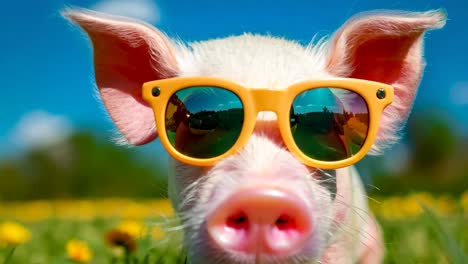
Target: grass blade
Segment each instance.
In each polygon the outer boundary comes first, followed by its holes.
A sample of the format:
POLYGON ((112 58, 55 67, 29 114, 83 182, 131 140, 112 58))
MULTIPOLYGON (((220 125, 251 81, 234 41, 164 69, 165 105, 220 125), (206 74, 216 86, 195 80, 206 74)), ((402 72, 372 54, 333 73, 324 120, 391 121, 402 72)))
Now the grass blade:
POLYGON ((457 264, 463 264, 468 263, 468 257, 463 251, 463 250, 456 240, 441 223, 435 213, 431 209, 424 205, 422 205, 423 210, 424 208, 425 215, 429 223, 433 230, 436 234, 441 245, 445 250, 452 263, 457 264))
POLYGON ((13 247, 10 251, 5 259, 4 264, 8 264, 12 258, 15 251, 16 247, 13 247))

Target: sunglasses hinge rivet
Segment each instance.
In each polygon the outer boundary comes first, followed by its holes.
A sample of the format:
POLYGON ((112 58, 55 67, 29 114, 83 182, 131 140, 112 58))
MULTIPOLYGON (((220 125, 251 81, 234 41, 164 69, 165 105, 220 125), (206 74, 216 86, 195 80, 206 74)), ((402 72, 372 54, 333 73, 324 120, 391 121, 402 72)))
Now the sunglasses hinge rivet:
POLYGON ((377 98, 382 99, 384 99, 386 96, 386 91, 382 88, 380 88, 378 89, 376 94, 377 98))
POLYGON ((152 90, 152 95, 155 97, 159 96, 161 92, 159 87, 154 87, 152 90))

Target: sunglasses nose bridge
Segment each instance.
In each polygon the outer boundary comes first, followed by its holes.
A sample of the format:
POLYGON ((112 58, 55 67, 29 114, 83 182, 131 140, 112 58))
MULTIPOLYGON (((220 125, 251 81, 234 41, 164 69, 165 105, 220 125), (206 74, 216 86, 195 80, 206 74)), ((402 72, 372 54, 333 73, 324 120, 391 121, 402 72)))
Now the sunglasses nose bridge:
POLYGON ((283 92, 279 90, 257 89, 256 89, 252 91, 252 92, 254 103, 257 112, 264 111, 268 111, 275 112, 277 115, 278 113, 277 105, 278 107, 280 105, 280 101, 283 95, 283 92))

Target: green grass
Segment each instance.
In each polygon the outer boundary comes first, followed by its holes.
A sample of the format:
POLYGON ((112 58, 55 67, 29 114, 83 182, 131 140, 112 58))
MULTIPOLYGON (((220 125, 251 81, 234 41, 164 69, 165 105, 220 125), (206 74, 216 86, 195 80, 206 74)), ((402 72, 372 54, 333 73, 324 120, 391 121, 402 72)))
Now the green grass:
POLYGON ((417 219, 413 219, 393 221, 387 221, 380 219, 380 223, 384 231, 386 251, 385 263, 411 264, 416 263, 468 263, 468 257, 466 252, 468 251, 468 236, 467 219, 460 214, 444 218, 437 218, 431 211, 426 211, 426 213, 417 219))
MULTIPOLYGON (((24 225, 33 233, 33 240, 17 248, 7 264, 57 264, 74 263, 66 258, 65 245, 68 240, 74 238, 86 241, 93 251, 93 258, 91 263, 140 263, 144 264, 163 263, 184 263, 186 257, 181 251, 181 239, 179 234, 172 235, 168 241, 155 241, 149 238, 144 238, 138 241, 138 248, 131 259, 117 258, 104 239, 104 234, 118 223, 117 219, 97 219, 90 221, 48 220, 24 225)), ((390 220, 379 219, 384 230, 387 255, 384 263, 396 263, 400 264, 413 263, 468 263, 467 253, 468 249, 468 231, 466 214, 461 213, 448 217, 440 218, 426 208, 425 214, 417 218, 402 220, 390 220)), ((0 264, 4 262, 11 251, 11 248, 0 249, 0 264)))
MULTIPOLYGON (((105 234, 120 222, 116 220, 102 219, 97 219, 90 221, 56 220, 53 219, 24 225, 33 233, 32 240, 23 245, 17 247, 9 262, 4 262, 12 248, 0 248, 0 264, 6 263, 11 264, 58 264, 75 263, 67 258, 65 247, 67 241, 71 239, 79 239, 87 242, 92 251, 93 255, 92 259, 89 263, 133 263, 145 264, 184 263, 185 257, 181 252, 181 240, 180 235, 174 234, 159 241, 153 240, 149 236, 138 240, 136 252, 131 253, 130 259, 126 260, 123 251, 119 254, 108 245, 105 240, 105 234), (170 242, 166 242, 169 238, 170 242)), ((151 221, 145 223, 151 226, 151 221)))

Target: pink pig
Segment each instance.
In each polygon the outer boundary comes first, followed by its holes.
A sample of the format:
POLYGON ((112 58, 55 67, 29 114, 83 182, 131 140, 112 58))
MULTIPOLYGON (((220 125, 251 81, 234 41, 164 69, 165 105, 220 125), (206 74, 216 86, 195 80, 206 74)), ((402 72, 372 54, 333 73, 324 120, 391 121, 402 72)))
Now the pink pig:
MULTIPOLYGON (((266 87, 270 89, 283 89, 301 80, 346 77, 376 81, 392 85, 396 91, 393 103, 384 110, 377 138, 370 152, 375 155, 398 140, 398 132, 408 117, 424 69, 423 50, 423 37, 426 30, 441 28, 445 22, 445 13, 439 10, 420 13, 396 12, 367 13, 356 16, 341 27, 328 41, 305 47, 295 42, 273 37, 248 34, 187 44, 172 40, 153 27, 139 21, 82 10, 67 10, 64 15, 82 27, 91 39, 94 49, 95 76, 101 98, 112 119, 128 143, 135 145, 145 144, 155 139, 157 134, 152 110, 142 97, 142 84, 149 81, 181 76, 206 76, 222 78, 250 87, 266 87)), ((171 159, 169 178, 169 196, 183 223, 189 263, 380 263, 385 252, 380 229, 368 208, 365 192, 358 173, 352 166, 328 171, 309 167, 300 162, 284 145, 278 129, 275 112, 261 112, 258 116, 255 129, 247 144, 235 154, 209 167, 196 167, 171 159)))

